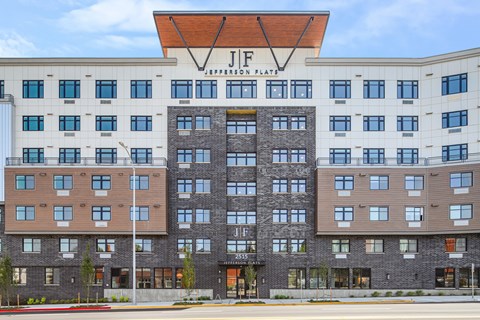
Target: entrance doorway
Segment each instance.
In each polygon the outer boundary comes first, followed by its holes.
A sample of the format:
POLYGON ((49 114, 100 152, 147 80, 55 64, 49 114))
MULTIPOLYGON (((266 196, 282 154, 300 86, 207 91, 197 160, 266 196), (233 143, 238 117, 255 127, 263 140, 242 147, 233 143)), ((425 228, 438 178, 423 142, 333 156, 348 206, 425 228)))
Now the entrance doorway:
POLYGON ((256 298, 256 279, 251 288, 245 280, 245 271, 244 267, 227 267, 227 278, 226 282, 227 290, 227 298, 237 298, 241 299, 250 297, 251 298, 256 298))

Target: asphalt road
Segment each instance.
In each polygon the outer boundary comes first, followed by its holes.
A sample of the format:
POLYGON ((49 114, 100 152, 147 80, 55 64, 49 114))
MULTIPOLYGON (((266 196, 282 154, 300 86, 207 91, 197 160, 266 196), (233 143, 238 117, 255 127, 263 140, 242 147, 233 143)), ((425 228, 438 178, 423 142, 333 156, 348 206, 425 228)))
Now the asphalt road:
POLYGON ((411 319, 420 320, 424 319, 437 320, 450 319, 448 320, 480 319, 480 303, 447 303, 443 304, 380 304, 374 305, 370 304, 360 305, 314 305, 292 306, 268 306, 258 307, 254 306, 230 307, 197 307, 181 310, 129 311, 115 312, 52 314, 22 314, 6 316, 11 319, 36 320, 83 320, 87 319, 96 320, 124 320, 188 319, 203 320, 217 319, 245 319, 283 320, 290 319, 313 320, 384 320, 411 319))

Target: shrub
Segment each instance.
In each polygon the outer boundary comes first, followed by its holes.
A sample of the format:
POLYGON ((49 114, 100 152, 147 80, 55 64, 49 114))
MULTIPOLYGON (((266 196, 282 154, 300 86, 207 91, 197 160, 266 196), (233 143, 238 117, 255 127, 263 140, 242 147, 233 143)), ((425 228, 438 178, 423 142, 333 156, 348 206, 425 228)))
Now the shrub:
POLYGON ((310 303, 326 303, 335 302, 339 302, 339 300, 317 300, 311 299, 307 301, 310 303))
POLYGON ((416 292, 415 292, 417 296, 423 296, 424 294, 423 290, 416 290, 416 292))
POLYGON ((32 305, 35 304, 35 299, 33 298, 28 298, 27 303, 28 305, 32 305))
POLYGON ((410 291, 406 293, 406 296, 414 296, 417 294, 415 292, 411 291, 410 291))
POLYGON ((59 302, 59 300, 53 299, 52 299, 48 302, 51 304, 58 304, 59 302))
POLYGON ((248 300, 250 301, 239 301, 234 304, 265 304, 265 302, 261 301, 252 301, 248 300))
POLYGON ((39 299, 35 299, 34 305, 35 304, 40 304, 40 300, 39 299))
POLYGON ((286 295, 276 295, 275 294, 274 299, 289 299, 290 297, 286 295))
POLYGON ((400 290, 395 292, 395 296, 399 297, 403 295, 403 291, 400 290))
POLYGON ((74 304, 78 302, 78 298, 73 298, 69 300, 70 303, 74 304))
POLYGON ((201 305, 204 303, 202 302, 197 302, 191 301, 193 302, 186 301, 182 301, 184 302, 176 302, 172 305, 201 305))
POLYGON ((208 296, 202 296, 198 297, 198 300, 201 301, 207 300, 211 300, 212 299, 208 296))
POLYGON ((125 302, 129 302, 129 297, 125 296, 124 299, 125 302))
POLYGON ((373 297, 379 297, 380 296, 380 292, 376 291, 375 291, 370 295, 373 297))
POLYGON ((124 296, 120 296, 119 301, 120 302, 124 302, 125 301, 125 297, 124 296))
POLYGON ((348 296, 351 298, 352 298, 356 297, 353 295, 348 296))
POLYGON ((42 297, 40 301, 41 304, 45 304, 46 302, 46 297, 42 297))
POLYGON ((393 295, 394 294, 390 291, 388 291, 385 293, 385 297, 392 297, 393 295))
POLYGON ((113 302, 117 302, 117 298, 116 295, 112 295, 111 297, 111 301, 113 302))

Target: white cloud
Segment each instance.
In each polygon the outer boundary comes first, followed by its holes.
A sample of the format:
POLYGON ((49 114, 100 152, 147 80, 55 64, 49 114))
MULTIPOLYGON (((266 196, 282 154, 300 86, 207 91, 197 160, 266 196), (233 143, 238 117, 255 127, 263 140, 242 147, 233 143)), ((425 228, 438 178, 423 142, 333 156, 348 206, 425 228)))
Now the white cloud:
POLYGON ((34 44, 15 32, 10 32, 0 31, 0 57, 22 57, 31 56, 38 51, 34 44))
POLYGON ((129 37, 114 35, 106 35, 95 40, 94 42, 96 46, 107 48, 118 49, 122 49, 143 48, 159 48, 159 41, 157 36, 147 37, 129 37))

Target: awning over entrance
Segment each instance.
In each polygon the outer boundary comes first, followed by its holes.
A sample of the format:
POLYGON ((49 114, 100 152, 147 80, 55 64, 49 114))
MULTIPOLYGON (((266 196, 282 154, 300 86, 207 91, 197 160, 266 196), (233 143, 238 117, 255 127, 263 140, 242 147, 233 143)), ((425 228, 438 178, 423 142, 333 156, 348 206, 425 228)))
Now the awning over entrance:
POLYGON ((265 261, 219 261, 218 264, 220 266, 245 266, 249 264, 255 265, 258 266, 263 266, 265 265, 265 261))

